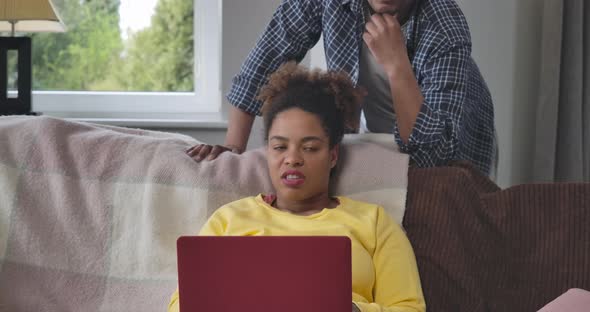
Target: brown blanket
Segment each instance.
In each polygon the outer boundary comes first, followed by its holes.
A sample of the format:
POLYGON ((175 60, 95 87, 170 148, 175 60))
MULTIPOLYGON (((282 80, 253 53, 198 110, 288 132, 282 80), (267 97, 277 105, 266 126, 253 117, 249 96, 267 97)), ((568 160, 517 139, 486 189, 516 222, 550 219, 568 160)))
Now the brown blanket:
POLYGON ((424 169, 411 169, 409 175, 407 208, 403 223, 416 254, 426 300, 429 311, 536 311, 571 287, 590 289, 590 184, 577 183, 521 185, 502 190, 467 164, 460 163, 452 167, 424 169))

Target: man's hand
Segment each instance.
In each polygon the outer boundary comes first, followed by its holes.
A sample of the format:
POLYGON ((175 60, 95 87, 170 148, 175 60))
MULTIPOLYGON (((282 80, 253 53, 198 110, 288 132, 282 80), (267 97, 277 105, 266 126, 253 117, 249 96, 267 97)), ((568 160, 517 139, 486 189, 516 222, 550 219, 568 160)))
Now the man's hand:
POLYGON ((247 113, 233 106, 231 106, 229 110, 229 122, 224 145, 214 145, 202 144, 196 145, 187 150, 186 153, 197 162, 205 159, 210 160, 216 159, 221 153, 229 151, 240 155, 246 148, 248 140, 254 120, 254 116, 247 113))
POLYGON ((231 146, 199 144, 192 147, 186 151, 187 155, 188 155, 196 161, 199 162, 204 159, 208 160, 212 160, 217 158, 221 153, 229 151, 235 153, 240 154, 242 151, 237 148, 231 146))
POLYGON ((395 16, 388 14, 373 14, 366 23, 365 27, 366 31, 363 35, 363 39, 366 44, 378 63, 382 66, 388 75, 393 74, 401 64, 400 62, 404 62, 409 63, 404 36, 398 20, 395 16))

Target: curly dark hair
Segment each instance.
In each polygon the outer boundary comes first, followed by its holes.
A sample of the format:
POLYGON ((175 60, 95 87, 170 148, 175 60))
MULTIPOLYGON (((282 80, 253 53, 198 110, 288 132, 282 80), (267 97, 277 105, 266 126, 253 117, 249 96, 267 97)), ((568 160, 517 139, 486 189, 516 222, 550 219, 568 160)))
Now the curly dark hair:
POLYGON ((262 113, 263 111, 265 141, 268 140, 268 134, 275 118, 279 113, 294 108, 298 108, 306 112, 314 114, 321 120, 322 126, 329 138, 331 148, 340 143, 345 132, 358 132, 360 103, 365 93, 360 87, 355 87, 347 74, 341 71, 332 71, 310 70, 294 62, 289 62, 282 65, 279 69, 269 76, 268 82, 261 90, 257 98, 263 102, 262 113))

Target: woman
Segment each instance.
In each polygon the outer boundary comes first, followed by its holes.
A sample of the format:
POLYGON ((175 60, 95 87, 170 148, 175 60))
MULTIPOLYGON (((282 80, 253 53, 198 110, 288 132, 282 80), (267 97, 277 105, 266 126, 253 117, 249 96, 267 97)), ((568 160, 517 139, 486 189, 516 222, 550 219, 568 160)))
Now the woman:
MULTIPOLYGON (((219 208, 211 217, 201 231, 200 235, 224 236, 269 235, 349 236, 352 243, 353 285, 352 311, 426 311, 413 251, 401 227, 379 206, 342 197, 331 196, 329 192, 330 173, 338 161, 339 146, 346 128, 357 128, 346 120, 355 120, 361 95, 344 73, 309 71, 293 63, 287 63, 271 76, 268 83, 261 91, 259 98, 264 103, 263 110, 267 160, 269 172, 276 194, 262 194, 242 199, 219 208)), ((178 292, 174 293, 168 311, 178 311, 178 292)))

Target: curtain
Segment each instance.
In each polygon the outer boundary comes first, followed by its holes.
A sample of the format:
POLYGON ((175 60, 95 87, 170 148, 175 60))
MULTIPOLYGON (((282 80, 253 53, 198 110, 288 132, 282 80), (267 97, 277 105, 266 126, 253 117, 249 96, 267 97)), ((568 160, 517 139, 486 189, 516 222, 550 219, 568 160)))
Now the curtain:
POLYGON ((582 0, 544 0, 539 98, 537 105, 535 148, 533 163, 533 180, 537 182, 590 181, 590 1, 582 0))

